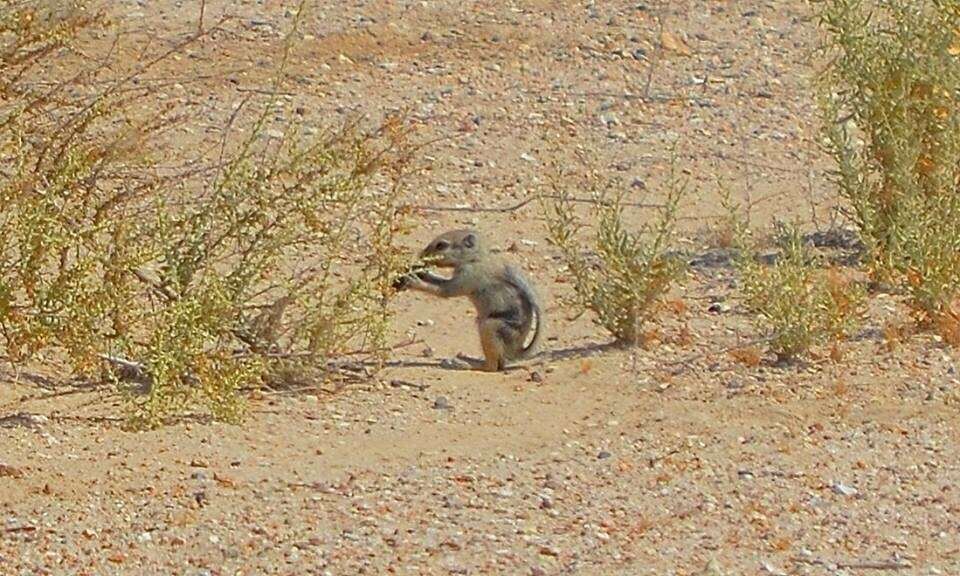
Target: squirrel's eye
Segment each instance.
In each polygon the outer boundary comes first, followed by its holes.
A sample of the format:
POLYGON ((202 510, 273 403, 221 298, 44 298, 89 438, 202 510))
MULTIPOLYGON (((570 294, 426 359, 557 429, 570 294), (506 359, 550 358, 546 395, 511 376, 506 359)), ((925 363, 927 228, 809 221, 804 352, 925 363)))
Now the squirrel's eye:
POLYGON ((445 241, 437 241, 434 246, 434 249, 438 251, 446 250, 449 246, 449 244, 445 241))

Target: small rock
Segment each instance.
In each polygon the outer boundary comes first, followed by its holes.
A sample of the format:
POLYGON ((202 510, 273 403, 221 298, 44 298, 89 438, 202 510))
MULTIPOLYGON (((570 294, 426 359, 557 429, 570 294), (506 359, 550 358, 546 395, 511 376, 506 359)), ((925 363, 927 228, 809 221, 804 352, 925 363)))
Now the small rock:
POLYGON ((707 563, 704 568, 699 574, 699 576, 725 576, 725 574, 720 567, 719 562, 715 558, 711 558, 707 563))
POLYGON ((765 572, 773 576, 787 576, 787 573, 767 561, 762 561, 761 566, 765 572))
POLYGON ((553 546, 546 545, 540 547, 539 553, 548 556, 559 557, 561 553, 559 549, 553 546))
POLYGON ((832 227, 832 228, 822 231, 813 232, 804 236, 804 241, 812 244, 816 247, 847 249, 858 249, 863 246, 855 229, 849 228, 832 227))
POLYGON ((544 381, 543 375, 539 372, 538 371, 534 371, 530 373, 529 379, 531 382, 540 383, 544 381))
POLYGON ((620 121, 618 117, 612 112, 608 112, 600 115, 600 120, 603 125, 608 128, 619 125, 620 121))
POLYGON ((691 49, 681 37, 667 30, 663 30, 660 36, 660 44, 665 50, 673 52, 683 56, 689 56, 693 53, 691 49))
POLYGON ((601 460, 610 458, 612 455, 609 451, 603 450, 602 450, 597 454, 597 458, 601 460))
POLYGON ((439 410, 452 410, 453 406, 445 396, 439 396, 434 400, 433 408, 439 410))
POLYGON ((21 478, 24 474, 22 470, 18 468, 4 463, 0 463, 0 477, 21 478))
POLYGON ((711 304, 708 308, 708 312, 715 313, 725 313, 731 310, 730 305, 722 302, 718 302, 711 304))
POLYGON ((845 484, 841 482, 835 482, 831 487, 835 493, 845 496, 855 496, 860 492, 855 488, 845 484))
POLYGON ((420 391, 424 391, 430 387, 428 384, 416 383, 404 380, 398 379, 392 379, 389 383, 391 387, 396 388, 406 388, 420 391))
POLYGON ((471 369, 471 364, 467 361, 461 358, 455 357, 445 358, 440 361, 440 367, 445 369, 454 370, 467 370, 471 369))
POLYGON ((464 506, 463 502, 455 496, 445 495, 443 498, 443 505, 445 508, 456 509, 462 509, 464 506))
POLYGON ((0 421, 0 426, 5 427, 21 427, 33 429, 38 429, 48 422, 48 418, 46 416, 21 412, 3 417, 0 421))

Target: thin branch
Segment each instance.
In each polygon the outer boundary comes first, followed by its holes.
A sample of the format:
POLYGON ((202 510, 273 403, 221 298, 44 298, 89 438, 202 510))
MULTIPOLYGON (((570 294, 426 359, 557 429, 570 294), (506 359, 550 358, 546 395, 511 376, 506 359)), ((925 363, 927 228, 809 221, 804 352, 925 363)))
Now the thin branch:
POLYGON ((78 123, 82 123, 93 110, 96 105, 106 101, 129 83, 162 62, 183 51, 183 49, 223 26, 228 19, 224 18, 209 30, 192 35, 139 66, 132 72, 116 80, 105 90, 100 93, 78 111, 69 116, 55 128, 55 132, 67 134, 65 138, 59 139, 51 139, 39 150, 34 168, 34 172, 39 172, 50 148, 58 141, 62 141, 57 156, 62 155, 67 145, 76 135, 78 128, 78 123))
POLYGON ((654 57, 649 64, 647 77, 645 83, 643 97, 644 101, 650 101, 650 93, 652 86, 653 78, 658 64, 660 60, 663 49, 662 41, 664 29, 664 25, 662 16, 658 15, 656 19, 658 28, 658 35, 654 52, 654 57))
POLYGON ((97 354, 101 359, 117 368, 121 379, 126 381, 130 381, 147 384, 152 384, 153 380, 148 367, 142 363, 133 361, 117 356, 106 354, 97 354))
MULTIPOLYGON (((495 213, 506 213, 516 211, 535 201, 542 199, 562 199, 560 194, 537 194, 512 205, 497 207, 440 206, 426 205, 411 205, 410 208, 427 211, 446 212, 495 213)), ((659 203, 623 202, 623 206, 653 209, 662 209, 666 205, 659 203)), ((563 197, 563 199, 574 203, 581 203, 597 205, 606 205, 603 201, 592 198, 572 197, 563 197)))
POLYGON ((794 557, 790 560, 796 563, 820 566, 825 567, 835 567, 838 569, 871 570, 891 571, 909 569, 914 566, 909 561, 896 559, 876 561, 830 561, 818 558, 812 558, 794 557))
POLYGON ((297 96, 298 94, 294 92, 285 91, 281 91, 273 89, 239 87, 234 89, 238 92, 258 94, 270 96, 297 96))

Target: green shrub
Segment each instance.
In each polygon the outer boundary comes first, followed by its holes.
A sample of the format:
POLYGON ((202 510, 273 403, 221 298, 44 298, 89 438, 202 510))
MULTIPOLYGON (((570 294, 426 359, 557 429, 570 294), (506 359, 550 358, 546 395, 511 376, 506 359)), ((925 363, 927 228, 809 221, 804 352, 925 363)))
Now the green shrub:
POLYGON ((89 31, 101 30, 105 23, 81 3, 51 0, 40 2, 0 0, 0 239, 0 351, 15 362, 64 360, 72 374, 93 378, 105 373, 121 385, 134 426, 155 426, 174 415, 201 410, 219 419, 237 421, 244 411, 243 392, 293 364, 323 368, 350 350, 382 355, 392 281, 401 267, 394 239, 403 229, 400 205, 403 178, 410 160, 406 124, 396 117, 371 130, 353 124, 307 137, 290 125, 270 120, 282 112, 273 97, 263 102, 247 138, 226 142, 218 171, 190 171, 171 177, 156 177, 158 136, 172 121, 161 109, 153 117, 134 105, 145 92, 128 82, 95 82, 108 68, 100 66, 53 85, 30 81, 37 70, 89 31), (71 90, 85 95, 82 99, 62 97, 71 90))
POLYGON ((921 322, 937 322, 957 307, 960 285, 960 77, 960 0, 910 0, 902 2, 866 2, 859 0, 824 0, 818 4, 829 62, 820 89, 827 141, 837 166, 836 181, 868 250, 873 272, 882 279, 902 282, 921 322))
POLYGON ((658 306, 684 271, 683 263, 667 253, 673 234, 678 205, 686 189, 686 182, 681 181, 672 166, 666 199, 655 222, 641 226, 637 231, 630 230, 623 217, 626 200, 625 190, 614 182, 602 180, 596 173, 587 178, 586 189, 590 191, 589 203, 591 220, 596 222, 592 231, 592 240, 585 239, 587 227, 575 211, 577 200, 568 191, 570 177, 561 174, 554 179, 551 192, 541 204, 548 228, 550 240, 560 249, 564 263, 572 276, 576 307, 594 312, 596 322, 623 344, 642 343, 644 324, 655 316, 658 306), (591 247, 585 254, 583 246, 591 247))
POLYGON ((864 299, 864 290, 837 269, 823 269, 809 251, 796 228, 786 227, 780 230, 780 251, 774 262, 768 265, 761 262, 745 228, 741 222, 736 225, 737 265, 744 302, 779 361, 791 361, 810 352, 812 347, 829 343, 836 343, 846 338, 862 316, 864 299))

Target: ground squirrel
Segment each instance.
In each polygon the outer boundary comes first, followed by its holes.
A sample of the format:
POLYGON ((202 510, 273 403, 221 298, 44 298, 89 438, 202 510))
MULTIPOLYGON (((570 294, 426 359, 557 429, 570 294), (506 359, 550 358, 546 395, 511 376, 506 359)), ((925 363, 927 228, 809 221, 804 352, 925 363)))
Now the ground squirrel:
POLYGON ((471 229, 460 229, 444 233, 435 238, 419 255, 426 265, 454 269, 450 279, 437 276, 424 269, 416 270, 400 278, 395 285, 399 289, 414 289, 445 298, 464 296, 470 297, 477 311, 477 321, 484 358, 484 362, 472 361, 476 366, 488 371, 504 370, 507 361, 528 358, 534 354, 540 342, 544 321, 540 302, 530 283, 521 272, 487 251, 478 232, 471 229), (532 327, 534 331, 530 344, 523 345, 532 327))

